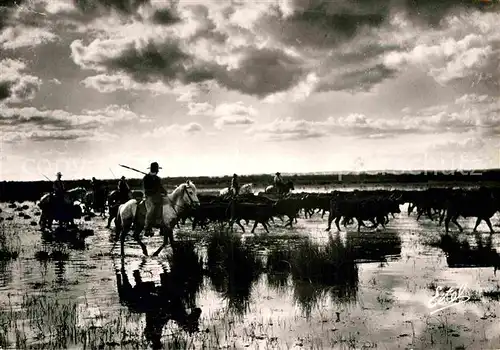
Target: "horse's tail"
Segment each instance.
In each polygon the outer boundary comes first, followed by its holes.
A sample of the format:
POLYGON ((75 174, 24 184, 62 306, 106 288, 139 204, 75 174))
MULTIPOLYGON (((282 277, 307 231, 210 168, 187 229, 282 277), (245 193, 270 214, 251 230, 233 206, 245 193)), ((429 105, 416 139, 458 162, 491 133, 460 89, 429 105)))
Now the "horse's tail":
POLYGON ((115 219, 115 230, 116 234, 120 234, 120 233, 122 229, 122 223, 120 207, 118 207, 117 212, 115 219))

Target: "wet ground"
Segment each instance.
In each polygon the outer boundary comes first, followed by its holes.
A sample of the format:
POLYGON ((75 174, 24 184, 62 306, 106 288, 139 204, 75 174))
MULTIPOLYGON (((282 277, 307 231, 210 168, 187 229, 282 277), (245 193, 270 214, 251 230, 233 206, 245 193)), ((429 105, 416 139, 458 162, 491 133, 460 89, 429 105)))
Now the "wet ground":
MULTIPOLYGON (((355 225, 348 227, 348 232, 332 232, 332 239, 350 248, 349 255, 357 263, 341 267, 343 274, 326 287, 316 280, 295 277, 307 275, 308 271, 286 274, 287 269, 265 269, 266 258, 299 248, 308 237, 315 244, 327 244, 326 219, 317 214, 310 219, 300 219, 293 229, 283 229, 278 219, 268 235, 260 226, 255 235, 235 233, 263 264, 264 268, 252 270, 251 278, 243 281, 236 276, 219 279, 204 266, 206 272, 193 304, 202 310, 198 332, 190 334, 179 328, 175 322, 168 322, 162 329, 162 343, 165 348, 338 349, 500 349, 500 332, 499 275, 495 275, 493 251, 500 246, 498 234, 490 235, 484 222, 479 228, 479 236, 470 232, 474 221, 461 219, 466 232, 459 234, 453 228, 452 239, 469 241, 469 247, 441 240, 445 229, 423 217, 418 223, 414 214, 408 216, 403 205, 402 212, 392 219, 385 230, 362 229, 358 234, 355 225), (441 287, 463 289, 464 303, 451 302, 431 308, 429 303, 441 287), (449 308, 435 312, 442 305, 449 308), (470 267, 472 263, 485 267, 470 267)), ((143 257, 140 248, 131 241, 127 242, 125 260, 121 261, 118 247, 111 253, 110 231, 104 228, 106 221, 97 217, 80 223, 80 230, 94 233, 80 240, 80 244, 51 241, 30 223, 38 220, 34 203, 17 203, 18 207, 25 204, 30 208, 20 211, 1 203, 3 250, 19 253, 0 262, 0 348, 143 348, 151 345, 145 333, 147 314, 135 312, 119 301, 116 272, 123 266, 133 286, 133 270, 140 270, 143 280, 159 282, 161 273, 171 269, 170 246, 157 258, 143 257)), ((187 226, 176 232, 179 240, 193 240, 200 256, 207 262, 207 237, 214 233, 198 230, 194 232, 187 226)), ((150 252, 159 246, 162 239, 157 236, 145 239, 150 252)), ((306 263, 294 269, 306 268, 313 257, 301 256, 306 263)), ((494 225, 500 221, 496 216, 492 221, 494 225)))

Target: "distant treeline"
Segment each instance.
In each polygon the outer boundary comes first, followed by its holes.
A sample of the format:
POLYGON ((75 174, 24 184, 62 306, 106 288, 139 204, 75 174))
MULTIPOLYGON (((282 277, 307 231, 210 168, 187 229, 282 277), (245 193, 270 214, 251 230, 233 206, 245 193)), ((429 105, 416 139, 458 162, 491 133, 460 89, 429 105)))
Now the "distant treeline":
MULTIPOLYGON (((390 172, 342 173, 316 174, 284 175, 284 180, 291 180, 296 187, 303 186, 333 186, 371 184, 375 185, 406 184, 411 185, 420 184, 439 185, 440 183, 448 185, 473 184, 486 184, 490 186, 500 184, 500 169, 489 169, 491 170, 455 171, 434 171, 390 172)), ((1 182, 0 201, 36 201, 44 194, 52 190, 52 183, 48 181, 27 182, 9 181, 1 182)), ((179 177, 163 178, 163 184, 168 189, 172 189, 188 179, 192 180, 198 188, 222 188, 230 185, 231 176, 223 177, 179 177)), ((240 184, 252 183, 256 186, 264 186, 272 184, 273 175, 240 175, 240 184)), ((90 180, 64 180, 67 189, 78 187, 91 188, 90 180)), ((131 189, 140 189, 142 178, 132 178, 127 180, 131 189)), ((111 190, 116 188, 118 181, 114 179, 100 179, 101 182, 111 190)))

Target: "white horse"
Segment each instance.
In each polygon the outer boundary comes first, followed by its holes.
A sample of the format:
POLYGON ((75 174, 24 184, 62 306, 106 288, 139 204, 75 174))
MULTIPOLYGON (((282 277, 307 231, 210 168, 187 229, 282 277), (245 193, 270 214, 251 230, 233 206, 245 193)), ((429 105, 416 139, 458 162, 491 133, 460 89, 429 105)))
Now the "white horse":
MULTIPOLYGON (((253 184, 252 183, 248 183, 241 186, 239 191, 239 195, 252 194, 254 193, 253 186, 253 184)), ((221 190, 220 189, 219 196, 224 197, 229 196, 231 193, 231 191, 229 187, 226 187, 221 190)))
MULTIPOLYGON (((189 207, 194 208, 200 205, 195 186, 189 179, 187 182, 178 186, 174 191, 163 198, 162 213, 161 221, 152 226, 159 229, 164 238, 163 244, 152 256, 157 256, 170 240, 171 246, 174 242, 173 235, 173 229, 180 217, 180 212, 189 207)), ((141 240, 140 235, 144 227, 146 210, 144 202, 138 203, 136 199, 132 199, 119 206, 117 216, 115 220, 116 233, 119 237, 121 242, 121 254, 124 255, 124 243, 126 235, 132 228, 134 232, 133 237, 141 247, 144 254, 148 256, 147 248, 141 240)))

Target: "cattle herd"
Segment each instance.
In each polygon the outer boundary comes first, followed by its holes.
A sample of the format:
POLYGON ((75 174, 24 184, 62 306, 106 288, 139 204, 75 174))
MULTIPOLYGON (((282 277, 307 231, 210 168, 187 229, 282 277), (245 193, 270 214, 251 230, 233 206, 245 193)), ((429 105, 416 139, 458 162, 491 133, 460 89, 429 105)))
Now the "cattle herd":
POLYGON ((493 228, 490 220, 500 208, 500 191, 495 188, 480 187, 471 189, 455 188, 431 188, 424 190, 373 190, 333 191, 329 193, 290 193, 280 198, 263 193, 242 195, 234 199, 199 193, 200 207, 182 212, 180 220, 181 225, 190 220, 193 231, 197 227, 205 228, 210 224, 230 225, 231 230, 236 223, 245 233, 245 229, 241 222, 253 223, 252 234, 259 223, 269 233, 268 226, 276 218, 282 220, 285 226, 292 227, 301 213, 306 219, 316 215, 323 217, 328 213, 327 232, 330 228, 333 221, 340 232, 342 224, 345 228, 356 219, 358 232, 362 227, 368 227, 364 222, 370 222, 372 228, 386 225, 395 214, 401 213, 400 205, 408 204, 407 216, 416 211, 417 220, 424 216, 440 225, 444 222, 447 234, 452 221, 462 232, 462 228, 457 219, 472 217, 477 219, 474 229, 484 220, 492 233, 493 228))

